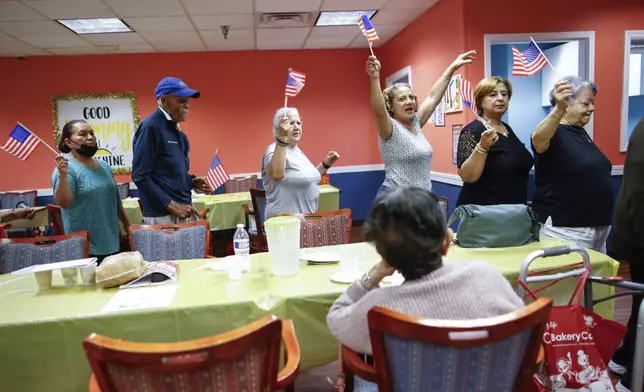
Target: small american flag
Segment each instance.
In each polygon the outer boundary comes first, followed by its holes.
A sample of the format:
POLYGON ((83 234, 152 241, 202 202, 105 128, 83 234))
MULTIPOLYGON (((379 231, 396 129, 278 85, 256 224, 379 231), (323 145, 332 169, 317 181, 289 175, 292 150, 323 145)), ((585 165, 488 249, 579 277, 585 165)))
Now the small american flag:
POLYGON ((513 57, 513 68, 512 75, 517 76, 530 76, 535 74, 545 67, 547 64, 547 60, 545 56, 533 42, 531 42, 528 48, 522 52, 514 46, 512 47, 513 57))
POLYGON ((0 148, 1 149, 22 160, 27 160, 31 155, 35 149, 40 143, 41 140, 34 134, 21 124, 18 124, 10 134, 6 143, 2 146, 0 148))
POLYGON ((367 15, 361 14, 357 22, 362 32, 367 38, 368 42, 374 42, 379 40, 379 36, 378 36, 376 31, 369 18, 367 15))
POLYGON ((297 96, 304 86, 305 82, 306 74, 290 69, 289 70, 286 83, 285 95, 288 97, 293 97, 297 96))
POLYGON ((226 182, 230 178, 228 174, 223 167, 217 153, 213 160, 213 161, 208 171, 208 173, 205 179, 212 191, 214 191, 226 182))
POLYGON ((469 81, 465 79, 461 79, 459 82, 459 88, 463 103, 471 110, 475 113, 478 113, 475 102, 473 96, 473 91, 471 85, 469 81))

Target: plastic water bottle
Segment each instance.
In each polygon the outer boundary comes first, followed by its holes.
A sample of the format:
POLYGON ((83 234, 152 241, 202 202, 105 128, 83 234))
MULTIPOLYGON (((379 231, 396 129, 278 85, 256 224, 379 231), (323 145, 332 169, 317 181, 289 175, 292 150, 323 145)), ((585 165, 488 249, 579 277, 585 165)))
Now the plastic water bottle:
POLYGON ((233 240, 234 244, 234 251, 237 259, 241 264, 241 269, 244 271, 250 271, 250 239, 248 234, 245 229, 243 224, 238 224, 233 240))

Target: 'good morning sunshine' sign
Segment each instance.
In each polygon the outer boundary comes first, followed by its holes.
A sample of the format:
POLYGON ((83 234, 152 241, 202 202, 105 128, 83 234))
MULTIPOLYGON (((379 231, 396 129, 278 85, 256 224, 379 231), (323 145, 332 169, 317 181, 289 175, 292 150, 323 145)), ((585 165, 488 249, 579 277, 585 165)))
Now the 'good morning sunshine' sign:
POLYGON ((88 122, 94 131, 97 139, 99 149, 95 157, 108 163, 115 173, 131 173, 133 156, 133 148, 132 143, 134 133, 139 122, 135 93, 127 92, 121 93, 56 95, 51 97, 53 114, 54 134, 57 144, 60 139, 60 134, 65 124, 71 120, 82 119, 88 122))

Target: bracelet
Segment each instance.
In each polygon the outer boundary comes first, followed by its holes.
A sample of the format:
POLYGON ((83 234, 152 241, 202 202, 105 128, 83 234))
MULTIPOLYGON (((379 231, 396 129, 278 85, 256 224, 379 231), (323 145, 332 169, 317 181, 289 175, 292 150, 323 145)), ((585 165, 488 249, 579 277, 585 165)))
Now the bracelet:
POLYGON ((478 153, 479 154, 483 155, 487 155, 488 151, 481 147, 477 144, 475 147, 474 151, 478 153))
POLYGON ((362 276, 361 281, 362 284, 365 289, 370 290, 373 288, 372 285, 372 281, 371 276, 369 272, 367 272, 362 276))
POLYGON ((325 161, 321 161, 321 166, 322 164, 323 168, 327 170, 330 169, 331 166, 328 165, 323 162, 325 161))
POLYGON ((282 146, 286 147, 290 144, 288 142, 284 142, 277 138, 276 139, 276 144, 282 146))

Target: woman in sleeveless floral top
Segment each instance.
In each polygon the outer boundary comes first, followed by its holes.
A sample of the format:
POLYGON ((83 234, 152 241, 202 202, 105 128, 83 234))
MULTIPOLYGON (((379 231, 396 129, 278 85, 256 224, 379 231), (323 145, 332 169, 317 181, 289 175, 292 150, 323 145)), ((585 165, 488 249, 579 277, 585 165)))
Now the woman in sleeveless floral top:
POLYGON ((370 76, 371 96, 371 104, 376 121, 379 138, 379 145, 385 168, 385 179, 378 193, 394 188, 415 186, 430 190, 432 186, 430 177, 431 163, 433 155, 433 149, 424 135, 421 129, 427 122, 442 98, 448 86, 455 71, 464 65, 472 62, 476 55, 476 51, 469 51, 458 56, 435 83, 427 97, 419 104, 416 96, 408 84, 397 83, 381 91, 380 80, 380 63, 374 55, 369 57, 366 66, 366 72, 370 76))

